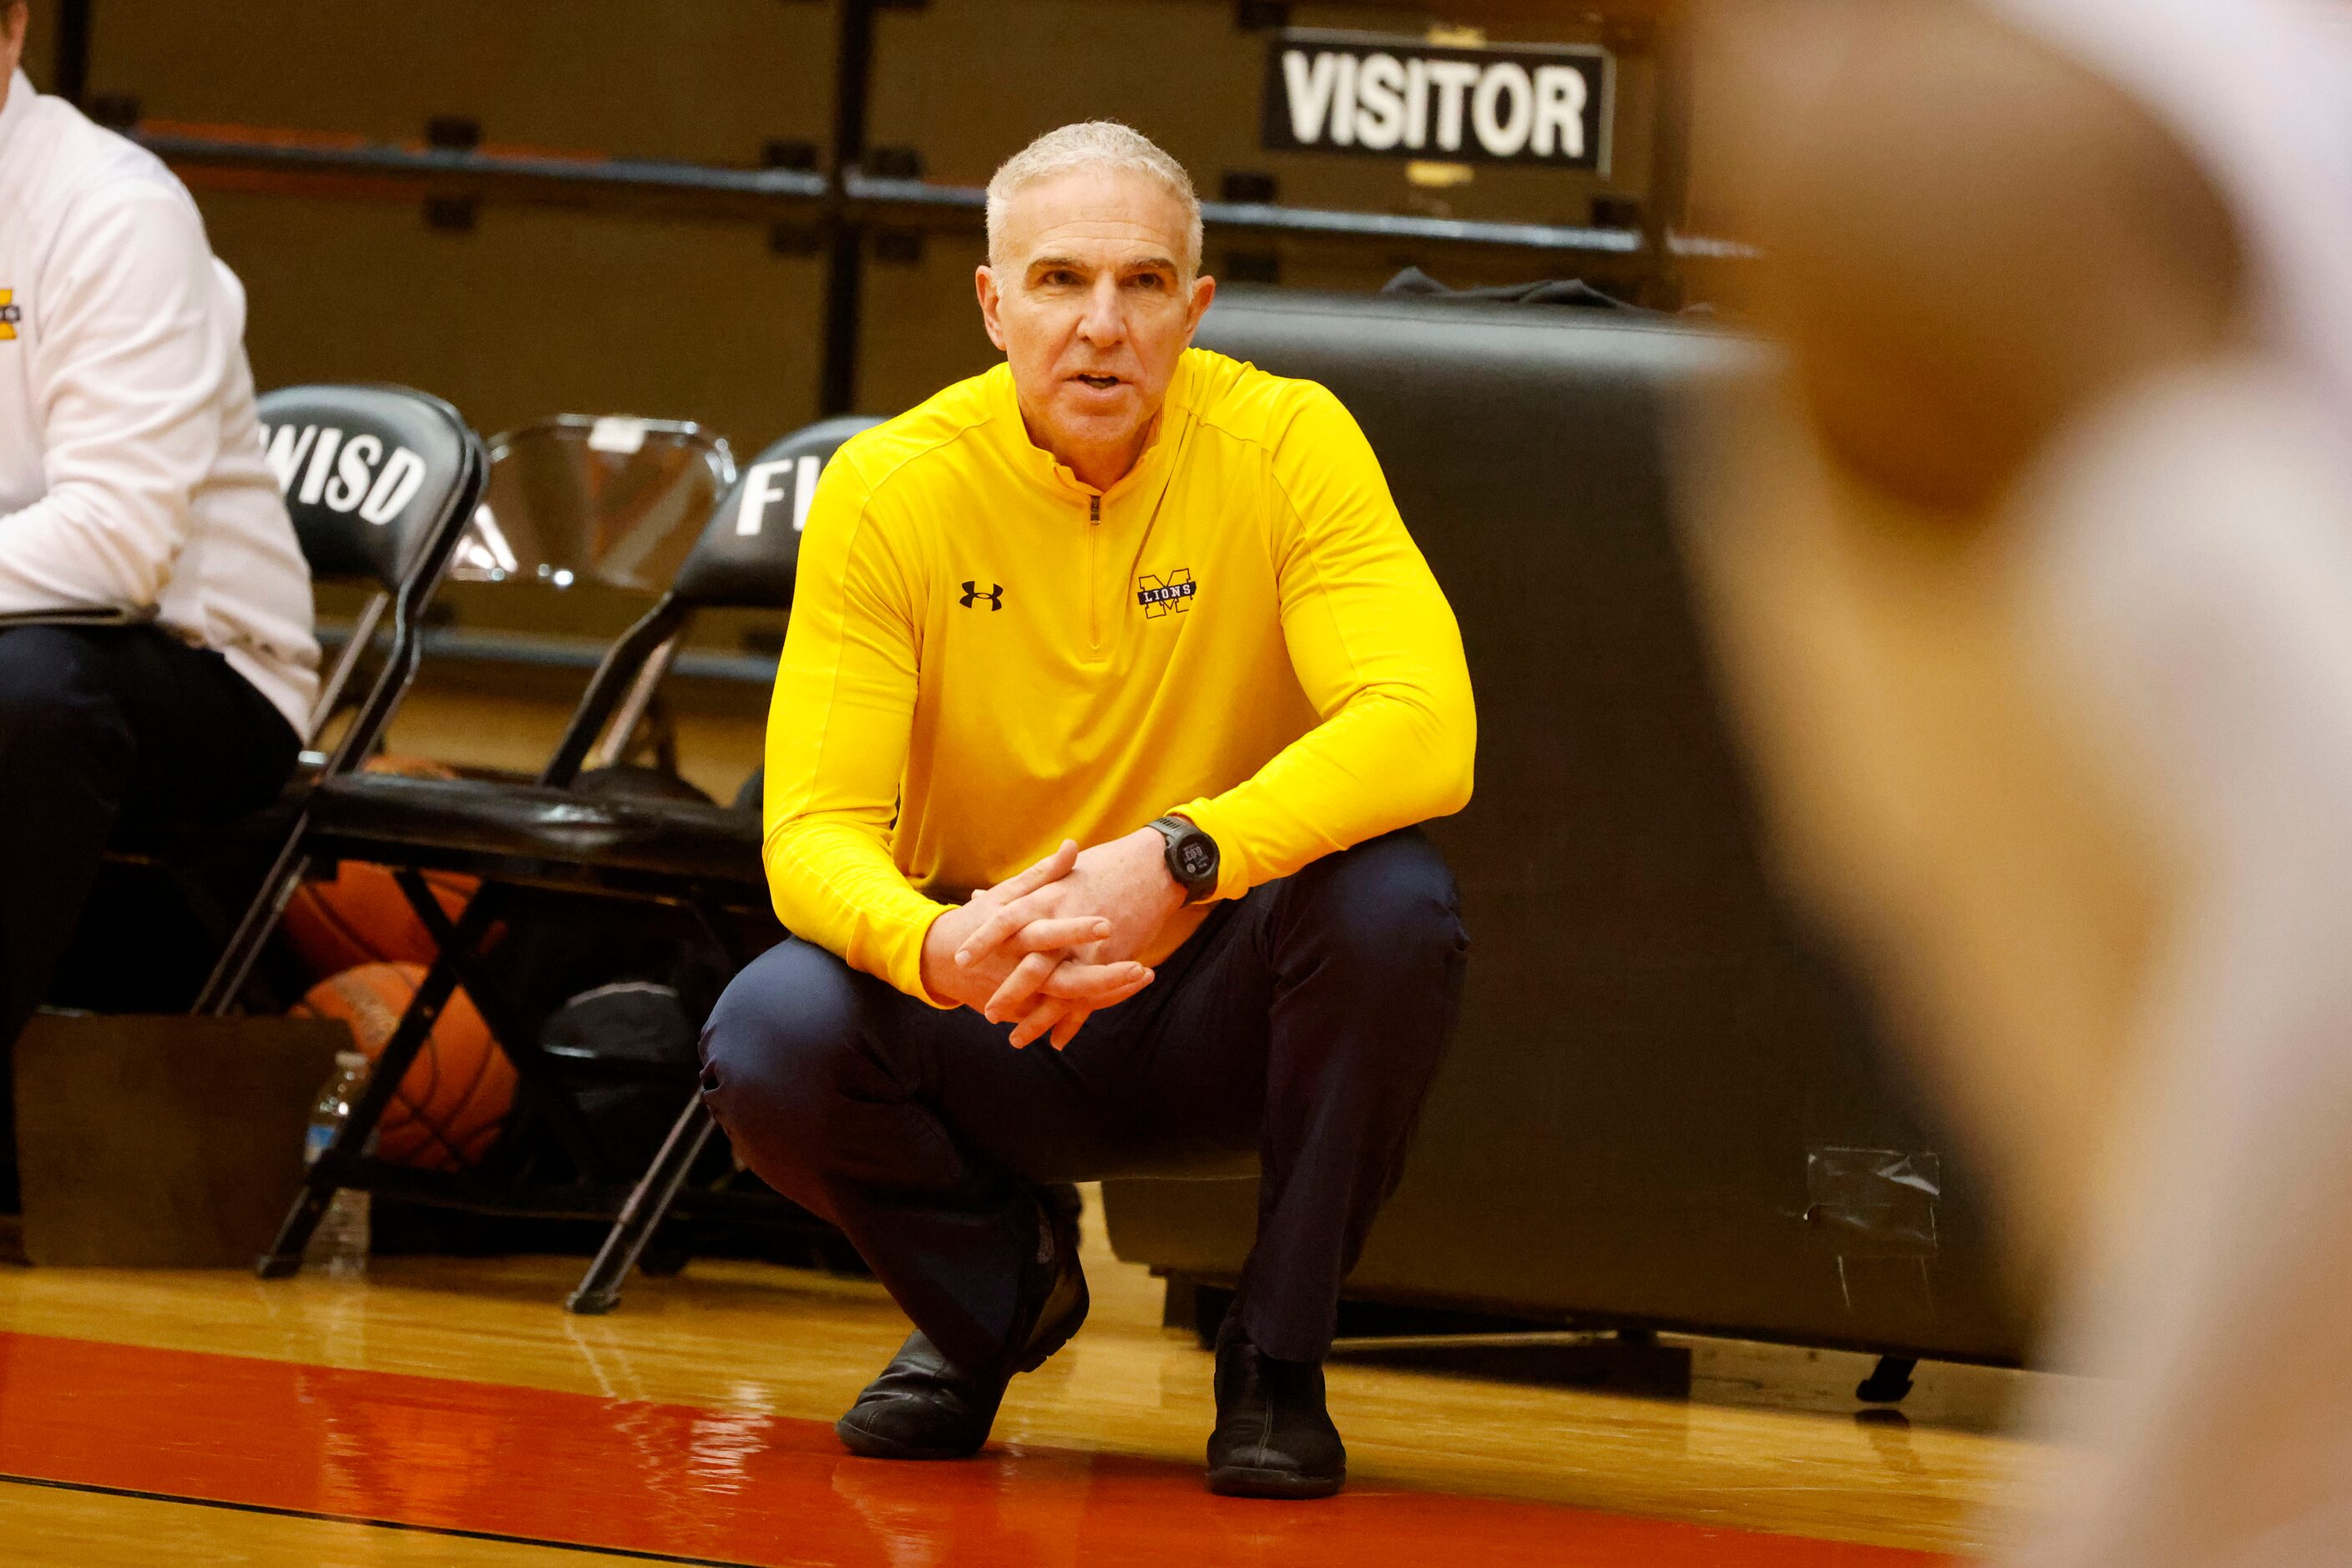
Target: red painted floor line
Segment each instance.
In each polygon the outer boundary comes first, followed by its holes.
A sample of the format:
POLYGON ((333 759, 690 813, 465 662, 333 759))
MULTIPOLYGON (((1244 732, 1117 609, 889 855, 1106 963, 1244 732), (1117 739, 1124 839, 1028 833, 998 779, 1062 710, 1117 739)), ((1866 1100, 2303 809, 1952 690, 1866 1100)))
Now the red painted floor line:
POLYGON ((73 1485, 751 1565, 974 1568, 1153 1562, 1300 1568, 1469 1561, 1494 1568, 1924 1568, 1946 1561, 1928 1554, 1441 1493, 1359 1489, 1323 1503, 1255 1503, 1207 1496, 1192 1466, 1060 1450, 994 1448, 965 1464, 899 1465, 845 1456, 824 1423, 484 1384, 0 1332, 0 1473, 73 1485))

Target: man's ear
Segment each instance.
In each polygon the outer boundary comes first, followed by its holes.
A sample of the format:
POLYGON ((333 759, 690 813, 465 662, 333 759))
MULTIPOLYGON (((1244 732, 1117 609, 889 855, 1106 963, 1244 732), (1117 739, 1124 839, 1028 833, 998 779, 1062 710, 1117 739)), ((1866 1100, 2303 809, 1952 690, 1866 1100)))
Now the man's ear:
POLYGON ((975 285, 985 330, 992 344, 1001 352, 1006 351, 1006 342, 999 316, 1000 300, 995 276, 991 265, 983 264, 976 269, 975 285))
POLYGON ((1205 275, 1196 279, 1190 305, 1187 336, 1188 340, 1195 332, 1215 296, 1218 285, 1213 278, 1205 275))

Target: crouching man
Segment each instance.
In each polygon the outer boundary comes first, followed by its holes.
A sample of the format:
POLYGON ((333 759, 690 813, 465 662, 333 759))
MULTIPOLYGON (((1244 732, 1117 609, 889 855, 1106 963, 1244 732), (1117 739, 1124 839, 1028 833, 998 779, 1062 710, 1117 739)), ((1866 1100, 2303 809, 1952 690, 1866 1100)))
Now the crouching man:
POLYGON ((1475 721, 1458 628, 1356 424, 1329 392, 1188 346, 1215 289, 1201 274, 1200 209, 1185 171, 1145 137, 1100 121, 1055 131, 1007 163, 989 189, 990 261, 976 275, 982 316, 1008 362, 843 447, 814 499, 769 730, 765 855, 779 914, 795 934, 743 972, 714 1012, 704 1039, 706 1100, 746 1161, 776 1188, 842 1226, 917 1329, 836 1426, 852 1451, 888 1458, 962 1458, 982 1446, 1010 1377, 1038 1366, 1076 1331, 1088 1308, 1074 1217, 1043 1201, 1044 1184, 1162 1170, 1213 1151, 1256 1151, 1264 1177, 1257 1238, 1219 1340, 1208 1485, 1228 1494, 1312 1498, 1344 1484, 1345 1451, 1326 1410, 1322 1374, 1341 1284, 1394 1182, 1454 1013, 1467 946, 1448 868, 1413 824, 1462 808, 1470 795, 1475 721))

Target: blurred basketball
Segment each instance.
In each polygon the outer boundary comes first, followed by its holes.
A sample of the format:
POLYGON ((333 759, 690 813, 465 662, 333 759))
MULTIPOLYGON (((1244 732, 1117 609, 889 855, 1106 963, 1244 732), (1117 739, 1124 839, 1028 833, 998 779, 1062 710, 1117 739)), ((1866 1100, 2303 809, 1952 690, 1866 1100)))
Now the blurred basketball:
POLYGON ((371 758, 362 764, 363 771, 412 777, 454 779, 461 775, 450 765, 427 757, 386 752, 371 758))
MULTIPOLYGON (((439 949, 386 867, 346 860, 331 879, 301 882, 289 900, 280 921, 284 937, 306 970, 313 977, 332 976, 359 966, 378 963, 430 964, 439 949)), ((428 871, 424 876, 443 912, 453 921, 461 914, 478 885, 476 879, 450 872, 428 871)))
MULTIPOLYGON (((376 1152, 387 1161, 442 1171, 468 1169, 488 1152, 513 1105, 517 1080, 512 1065, 498 1048, 470 999, 461 988, 453 993, 419 1056, 408 1069, 377 1131, 376 1152)), ((427 971, 420 963, 376 963, 352 968, 315 985, 291 1012, 298 1016, 339 1019, 349 1027, 357 1047, 373 1061, 381 1055, 427 971)))
MULTIPOLYGON (((280 930, 306 972, 314 978, 325 978, 367 963, 430 964, 439 949, 399 889, 388 868, 344 861, 333 878, 299 883, 283 912, 280 930)), ((455 770, 433 759, 386 752, 367 761, 363 771, 421 778, 457 778, 455 770)), ((428 871, 424 875, 444 913, 455 921, 478 887, 478 879, 454 873, 428 871)))

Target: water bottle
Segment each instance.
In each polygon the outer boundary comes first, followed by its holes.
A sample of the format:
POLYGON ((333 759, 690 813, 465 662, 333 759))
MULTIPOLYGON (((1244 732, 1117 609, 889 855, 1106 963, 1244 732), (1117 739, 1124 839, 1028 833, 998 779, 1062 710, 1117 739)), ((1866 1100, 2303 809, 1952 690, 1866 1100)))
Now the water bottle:
MULTIPOLYGON (((330 1278, 349 1279, 363 1276, 371 1247, 369 1193, 346 1187, 338 1191, 314 1230, 304 1252, 305 1267, 322 1267, 330 1278)), ((315 1164, 340 1131, 367 1080, 370 1060, 359 1052, 338 1053, 335 1070, 314 1102, 306 1132, 305 1164, 315 1164)))

